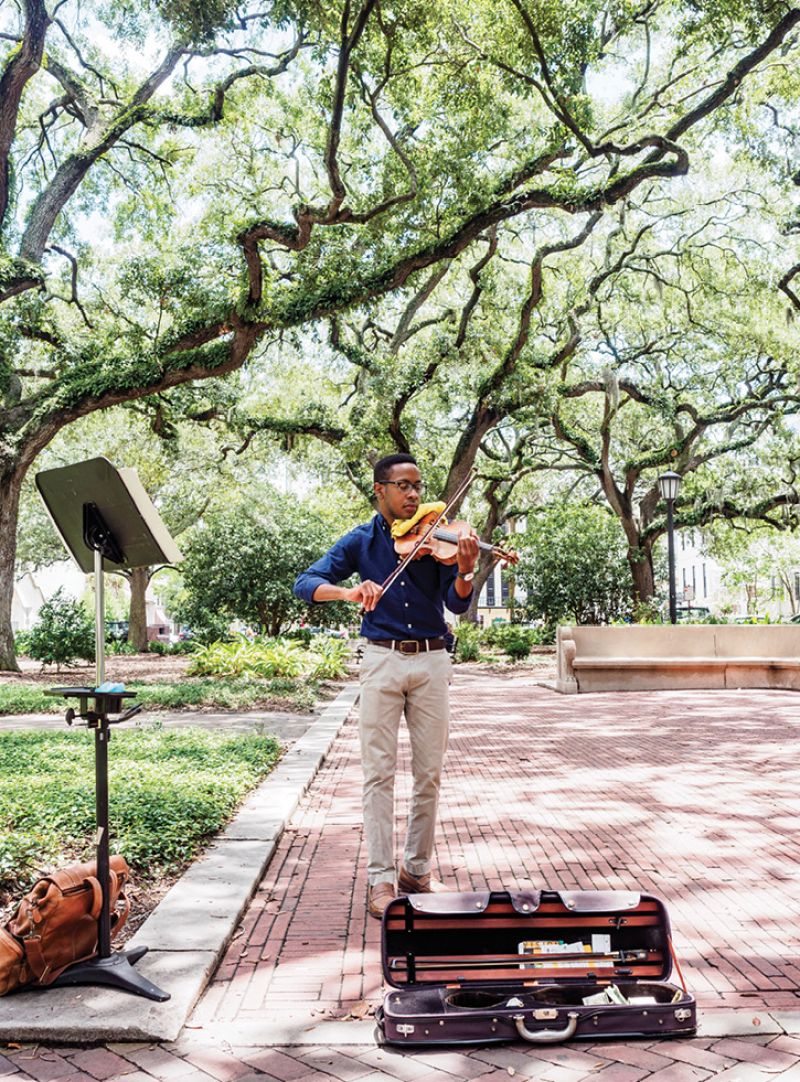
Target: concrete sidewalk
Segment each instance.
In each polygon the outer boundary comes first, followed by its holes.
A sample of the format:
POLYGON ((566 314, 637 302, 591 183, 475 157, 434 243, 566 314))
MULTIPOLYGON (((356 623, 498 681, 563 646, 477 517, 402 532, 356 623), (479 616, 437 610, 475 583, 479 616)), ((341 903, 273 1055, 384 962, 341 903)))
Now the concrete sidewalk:
MULTIPOLYGON (((699 1001, 701 1034, 692 1041, 652 1041, 539 1048, 522 1045, 478 1050, 404 1053, 375 1049, 369 1010, 380 1001, 379 925, 365 916, 365 882, 355 717, 348 721, 280 841, 272 862, 217 973, 177 1043, 158 1046, 117 1045, 94 1049, 10 1050, 7 1069, 26 1079, 127 1077, 132 1082, 202 1079, 366 1079, 501 1079, 511 1074, 557 1082, 599 1077, 605 1081, 800 1078, 800 928, 796 915, 800 909, 800 770, 794 750, 800 730, 800 698, 791 693, 761 691, 657 693, 561 697, 538 685, 531 676, 516 679, 456 668, 451 745, 442 797, 437 874, 456 889, 535 887, 643 890, 664 898, 687 985, 699 1001)), ((408 796, 408 745, 405 739, 397 815, 401 832, 408 796)))

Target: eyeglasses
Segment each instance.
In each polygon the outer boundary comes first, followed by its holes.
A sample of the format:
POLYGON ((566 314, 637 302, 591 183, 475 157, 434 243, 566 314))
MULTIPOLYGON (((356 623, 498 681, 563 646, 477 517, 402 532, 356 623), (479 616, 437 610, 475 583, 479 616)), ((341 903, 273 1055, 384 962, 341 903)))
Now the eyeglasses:
POLYGON ((425 489, 425 481, 414 482, 403 479, 399 481, 384 480, 378 483, 385 485, 396 485, 401 493, 406 494, 413 490, 418 494, 423 494, 425 489))

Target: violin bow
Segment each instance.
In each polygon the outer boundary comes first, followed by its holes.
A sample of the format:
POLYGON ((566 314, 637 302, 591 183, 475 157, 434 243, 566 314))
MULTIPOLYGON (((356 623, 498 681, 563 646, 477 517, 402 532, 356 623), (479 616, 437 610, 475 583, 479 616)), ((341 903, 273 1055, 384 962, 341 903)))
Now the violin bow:
POLYGON ((449 501, 413 547, 387 577, 381 585, 381 598, 414 558, 416 554, 437 527, 441 521, 456 502, 464 494, 474 478, 475 471, 472 467, 449 501))

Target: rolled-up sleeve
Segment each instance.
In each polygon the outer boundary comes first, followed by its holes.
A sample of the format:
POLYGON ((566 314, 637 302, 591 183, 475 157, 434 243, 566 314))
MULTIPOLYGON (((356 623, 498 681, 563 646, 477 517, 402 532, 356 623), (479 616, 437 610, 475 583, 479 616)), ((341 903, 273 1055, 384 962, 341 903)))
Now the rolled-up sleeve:
POLYGON ((319 585, 326 584, 335 585, 350 577, 357 569, 356 562, 353 552, 352 534, 348 534, 337 542, 319 559, 297 577, 292 590, 295 596, 308 603, 313 603, 313 595, 319 585))
POLYGON ((453 565, 441 565, 441 584, 445 607, 455 615, 460 615, 467 611, 472 601, 472 592, 464 599, 455 591, 455 583, 457 575, 457 568, 453 565))

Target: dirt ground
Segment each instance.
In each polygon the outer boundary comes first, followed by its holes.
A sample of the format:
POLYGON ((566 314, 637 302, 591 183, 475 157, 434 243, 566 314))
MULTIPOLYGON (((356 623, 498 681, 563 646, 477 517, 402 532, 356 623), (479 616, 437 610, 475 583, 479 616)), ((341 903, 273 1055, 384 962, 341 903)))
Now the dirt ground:
MULTIPOLYGON (((162 656, 151 654, 115 655, 106 658, 106 679, 128 684, 140 681, 170 683, 184 679, 190 658, 186 656, 162 656)), ((73 686, 93 685, 95 678, 95 664, 80 665, 59 670, 49 667, 43 671, 39 662, 22 657, 19 662, 22 671, 18 673, 0 671, 0 684, 33 683, 49 686, 56 684, 67 684, 73 686)), ((464 663, 463 670, 488 671, 498 674, 519 675, 526 671, 545 674, 555 669, 555 647, 535 647, 526 661, 514 664, 504 661, 485 661, 464 663)))
MULTIPOLYGON (((154 654, 138 654, 134 655, 114 655, 106 657, 105 669, 106 679, 126 683, 141 681, 169 683, 183 679, 190 660, 189 656, 161 656, 154 654)), ((24 657, 19 659, 20 673, 0 671, 0 683, 34 683, 48 686, 58 683, 74 686, 95 685, 95 663, 78 665, 58 670, 51 666, 43 670, 39 662, 24 657)))

